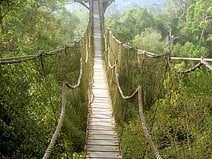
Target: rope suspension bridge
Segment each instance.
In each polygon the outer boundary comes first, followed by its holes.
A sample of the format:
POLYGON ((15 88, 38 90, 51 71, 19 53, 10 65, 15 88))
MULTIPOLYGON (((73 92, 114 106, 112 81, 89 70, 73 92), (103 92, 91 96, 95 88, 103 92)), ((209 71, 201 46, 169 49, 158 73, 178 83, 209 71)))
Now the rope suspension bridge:
MULTIPOLYGON (((155 142, 155 136, 157 133, 153 131, 154 123, 146 120, 145 113, 145 109, 159 99, 164 97, 165 91, 162 87, 168 73, 173 72, 180 77, 200 69, 206 72, 211 76, 212 67, 209 64, 212 60, 208 58, 196 58, 172 57, 168 54, 159 55, 154 53, 136 49, 124 44, 117 39, 112 34, 104 25, 104 12, 112 1, 108 0, 100 1, 99 0, 89 1, 89 5, 90 11, 90 20, 86 31, 81 39, 73 45, 48 52, 42 51, 35 55, 31 55, 18 57, 4 58, 0 58, 0 63, 2 74, 13 73, 18 76, 19 72, 16 73, 16 67, 22 67, 25 65, 29 65, 33 67, 35 73, 31 75, 26 75, 26 77, 19 77, 13 80, 20 80, 20 86, 24 86, 24 78, 30 78, 32 83, 30 86, 36 88, 37 82, 43 82, 45 89, 51 90, 52 83, 48 83, 48 78, 53 78, 50 76, 55 76, 56 82, 60 84, 61 95, 61 108, 60 112, 55 111, 54 105, 52 108, 55 116, 59 116, 54 132, 47 148, 44 154, 43 159, 51 158, 57 140, 66 119, 66 111, 69 101, 70 93, 82 91, 85 95, 82 100, 87 100, 87 110, 80 110, 88 112, 87 119, 85 154, 82 158, 101 159, 117 159, 124 158, 120 146, 120 135, 117 130, 124 128, 124 122, 128 120, 128 101, 133 101, 139 107, 135 108, 140 121, 144 140, 142 152, 143 158, 158 158, 156 159, 166 158, 161 151, 162 144, 155 142), (172 64, 173 61, 190 61, 197 64, 186 70, 182 71, 177 71, 172 64), (70 80, 71 75, 78 81, 72 85, 76 81, 70 80), (126 90, 130 87, 135 90, 126 90), (121 109, 118 105, 122 105, 121 109)), ((10 85, 4 81, 7 86, 10 85)), ((191 139, 189 138, 187 134, 187 140, 191 139)), ((190 143, 188 140, 188 148, 190 143)), ((57 92, 52 90, 52 93, 57 92)), ((50 103, 52 99, 49 99, 50 103)))

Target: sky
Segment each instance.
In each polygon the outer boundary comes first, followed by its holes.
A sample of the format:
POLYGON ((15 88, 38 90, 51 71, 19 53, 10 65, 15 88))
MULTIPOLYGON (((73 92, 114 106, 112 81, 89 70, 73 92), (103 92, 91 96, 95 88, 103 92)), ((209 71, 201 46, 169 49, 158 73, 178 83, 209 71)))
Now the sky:
MULTIPOLYGON (((137 7, 143 7, 152 5, 157 6, 159 4, 160 4, 166 0, 115 0, 115 2, 113 2, 109 8, 108 7, 107 14, 108 14, 114 10, 115 9, 117 11, 122 11, 128 9, 126 8, 137 7)), ((82 5, 76 2, 74 2, 72 3, 68 5, 67 4, 67 9, 71 11, 75 10, 76 8, 85 9, 82 5)))
POLYGON ((112 3, 108 8, 106 14, 107 17, 110 13, 115 11, 122 12, 129 8, 136 7, 144 7, 153 6, 157 8, 160 6, 157 6, 165 1, 166 0, 114 0, 116 1, 112 3))
POLYGON ((159 4, 165 1, 163 0, 115 0, 115 4, 122 6, 125 5, 125 6, 129 5, 127 6, 132 5, 134 5, 135 4, 141 7, 143 7, 147 5, 154 4, 159 4))

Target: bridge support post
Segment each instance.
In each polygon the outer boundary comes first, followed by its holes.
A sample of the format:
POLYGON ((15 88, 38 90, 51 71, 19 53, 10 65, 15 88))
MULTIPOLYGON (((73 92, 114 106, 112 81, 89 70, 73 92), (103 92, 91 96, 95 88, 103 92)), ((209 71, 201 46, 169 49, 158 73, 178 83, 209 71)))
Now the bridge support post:
MULTIPOLYGON (((106 10, 111 3, 115 1, 116 0, 99 0, 100 4, 99 2, 100 7, 99 5, 100 20, 100 25, 102 40, 102 44, 106 43, 105 42, 104 36, 105 30, 105 14, 106 10)), ((106 50, 105 49, 105 45, 102 45, 102 51, 106 50)))
MULTIPOLYGON (((100 26, 101 32, 103 36, 104 31, 104 27, 105 23, 104 24, 105 19, 104 15, 107 8, 111 3, 115 1, 116 0, 74 0, 74 2, 78 2, 79 3, 89 10, 89 16, 90 20, 89 18, 91 25, 91 35, 93 38, 93 2, 95 1, 99 1, 99 5, 100 21, 100 26)), ((104 40, 104 37, 102 36, 102 40, 104 40)))

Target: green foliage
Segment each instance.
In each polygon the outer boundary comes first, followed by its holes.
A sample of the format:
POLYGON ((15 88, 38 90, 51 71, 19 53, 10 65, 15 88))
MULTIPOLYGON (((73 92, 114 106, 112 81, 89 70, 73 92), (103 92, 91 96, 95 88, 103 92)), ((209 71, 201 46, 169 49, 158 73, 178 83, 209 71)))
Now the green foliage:
POLYGON ((180 55, 192 57, 198 57, 202 56, 206 57, 210 57, 211 55, 210 51, 212 48, 210 37, 212 29, 211 24, 211 18, 212 10, 210 6, 210 1, 196 0, 198 1, 189 1, 183 2, 179 0, 176 1, 172 0, 166 0, 163 6, 164 11, 152 15, 145 9, 142 8, 130 9, 120 15, 111 15, 106 23, 116 37, 121 41, 125 43, 129 43, 134 46, 147 51, 151 51, 157 53, 169 52, 176 56, 180 56, 180 55), (174 46, 169 50, 165 49, 166 44, 170 44, 168 40, 167 42, 164 41, 169 39, 168 36, 171 28, 171 34, 178 38, 174 40, 174 46))
POLYGON ((139 48, 140 49, 145 50, 150 52, 163 53, 164 51, 164 47, 165 45, 163 41, 162 43, 162 37, 160 33, 158 31, 151 28, 147 28, 143 33, 142 31, 140 35, 136 35, 132 41, 131 40, 132 45, 133 45, 139 48))
POLYGON ((43 0, 35 1, 27 0, 26 2, 21 4, 11 3, 15 8, 11 7, 4 18, 1 23, 2 27, 0 32, 1 40, 0 46, 1 52, 1 57, 3 52, 7 56, 16 56, 16 52, 17 53, 23 52, 29 54, 34 54, 40 50, 44 50, 46 51, 54 49, 59 46, 63 46, 68 45, 82 36, 82 30, 86 30, 86 25, 88 22, 88 18, 87 13, 84 12, 80 15, 84 18, 80 19, 75 10, 76 13, 68 11, 65 7, 65 2, 67 1, 61 0, 44 2, 43 0))
MULTIPOLYGON (((0 103, 1 107, 0 112, 0 130, 1 134, 0 143, 1 149, 0 154, 1 158, 41 158, 43 155, 49 143, 51 137, 57 124, 61 106, 61 88, 63 81, 67 81, 70 83, 76 83, 79 73, 80 66, 79 63, 79 59, 82 54, 80 47, 84 48, 84 44, 77 43, 74 47, 53 57, 44 57, 42 64, 40 60, 18 64, 6 65, 1 65, 0 83, 1 91, 1 96, 0 103)), ((51 158, 60 158, 63 156, 72 156, 74 152, 79 152, 83 151, 85 143, 85 135, 87 120, 87 105, 88 103, 86 89, 87 91, 89 85, 87 83, 83 83, 77 90, 69 92, 67 98, 65 121, 61 132, 53 151, 51 158)), ((84 78, 88 79, 87 76, 85 73, 84 78)))
POLYGON ((207 57, 209 56, 209 52, 207 48, 202 46, 198 45, 197 46, 190 42, 187 42, 183 45, 182 45, 179 43, 176 44, 173 48, 172 55, 175 56, 191 57, 199 57, 204 56, 202 57, 207 57))
MULTIPOLYGON (((160 153, 163 158, 189 158, 187 159, 209 158, 210 154, 211 126, 210 127, 211 115, 212 92, 211 87, 211 73, 206 71, 205 67, 190 74, 179 74, 173 71, 169 71, 166 75, 165 62, 163 58, 154 59, 143 56, 139 59, 139 58, 132 49, 128 50, 122 49, 122 51, 114 49, 115 44, 114 43, 110 43, 112 50, 116 50, 115 57, 118 57, 119 65, 119 81, 124 94, 129 95, 136 86, 141 85, 143 89, 143 101, 145 114, 148 128, 150 131, 154 142, 158 148, 160 153)), ((138 115, 138 104, 136 98, 131 100, 125 101, 120 97, 117 87, 114 83, 114 71, 109 69, 108 72, 108 76, 111 94, 114 108, 114 112, 120 137, 121 149, 124 158, 154 158, 154 154, 143 133, 143 131, 140 117, 138 115)), ((185 65, 181 65, 181 69, 185 69, 191 65, 189 63, 185 63, 185 65)), ((112 62, 115 59, 114 54, 109 57, 112 62)))
MULTIPOLYGON (((110 55, 110 61, 112 62, 118 59, 118 69, 120 84, 125 95, 129 95, 140 84, 143 89, 143 99, 144 111, 149 131, 150 130, 152 138, 162 157, 163 158, 174 158, 179 159, 184 158, 193 159, 199 159, 210 158, 211 154, 210 149, 210 144, 212 131, 210 123, 211 119, 212 97, 211 73, 204 67, 188 74, 180 74, 175 71, 166 69, 167 63, 166 58, 150 58, 143 55, 138 55, 133 48, 124 48, 109 36, 110 55)), ((137 9, 132 9, 116 17, 110 17, 107 23, 113 34, 122 42, 127 43, 143 50, 158 53, 162 53, 167 50, 165 39, 168 39, 170 29, 172 36, 179 37, 174 40, 173 45, 169 51, 173 56, 194 57, 211 57, 210 51, 212 47, 210 38, 211 36, 211 18, 205 18, 211 16, 211 9, 210 5, 211 1, 195 0, 187 0, 185 7, 181 1, 167 0, 164 11, 150 18, 154 23, 147 27, 140 25, 142 15, 134 12, 137 9)), ((120 97, 117 87, 114 83, 114 71, 107 68, 111 96, 113 101, 114 113, 116 119, 117 125, 123 157, 128 159, 135 158, 154 158, 153 152, 150 147, 143 133, 142 125, 138 113, 138 106, 136 98, 131 100, 125 101, 120 97)), ((172 61, 173 67, 177 70, 187 70, 198 62, 178 61, 176 62, 172 61)))
POLYGON ((148 13, 147 9, 137 8, 135 9, 130 9, 123 13, 119 19, 113 19, 115 18, 111 16, 107 23, 108 27, 112 30, 113 34, 118 37, 121 41, 125 42, 129 42, 131 40, 137 35, 139 34, 147 28, 150 27, 154 27, 155 23, 152 15, 148 13))
MULTIPOLYGON (((119 45, 111 36, 109 36, 110 54, 109 60, 113 62, 116 59, 118 59, 118 70, 120 86, 123 91, 125 95, 129 95, 141 84, 143 91, 143 102, 145 106, 145 111, 151 110, 152 105, 160 98, 164 97, 165 92, 165 88, 163 83, 166 78, 166 57, 164 56, 156 58, 151 58, 145 55, 138 55, 135 49, 131 48, 124 48, 119 45)), ((116 85, 114 85, 115 79, 114 70, 107 68, 110 90, 111 95, 114 108, 114 114, 116 121, 119 135, 120 135, 122 153, 125 158, 144 158, 144 156, 152 157, 153 155, 150 148, 147 144, 145 137, 142 133, 142 129, 139 116, 138 115, 138 107, 137 98, 132 99, 127 101, 122 99, 120 95, 116 85), (144 155, 146 151, 147 155, 144 155)), ((149 116, 148 123, 152 123, 152 116, 149 116)), ((107 55, 105 59, 107 62, 107 55)))
MULTIPOLYGON (((88 32, 82 40, 75 44, 72 48, 68 48, 64 51, 52 56, 43 56, 39 59, 16 64, 0 65, 0 135, 0 158, 18 158, 22 159, 29 158, 42 158, 43 155, 49 143, 58 121, 59 116, 61 109, 61 88, 63 81, 67 81, 72 84, 77 82, 80 67, 79 62, 82 55, 84 60, 85 42, 88 42, 88 32)), ((30 0, 22 1, 3 1, 0 2, 0 15, 4 15, 0 22, 1 27, 0 32, 0 48, 1 52, 0 57, 23 56, 30 54, 36 54, 41 50, 48 51, 65 45, 69 45, 83 36, 88 20, 86 15, 80 21, 78 17, 86 14, 77 15, 78 10, 71 12, 67 11, 64 5, 70 0, 45 1, 41 0, 35 1, 30 0)), ((73 153, 83 152, 85 141, 85 133, 87 117, 87 91, 89 87, 88 82, 83 82, 80 87, 75 91, 68 92, 66 108, 65 121, 64 125, 54 148, 51 158, 72 158, 73 153)), ((83 78, 88 80, 91 76, 92 71, 91 69, 92 63, 88 61, 83 78)))
POLYGON ((207 73, 200 71, 188 75, 186 75, 180 79, 173 83, 173 80, 170 84, 175 87, 173 87, 168 94, 166 98, 155 103, 154 107, 157 111, 155 118, 154 125, 152 130, 152 134, 154 134, 156 143, 160 143, 159 148, 165 157, 168 158, 175 156, 177 158, 208 158, 210 155, 209 145, 211 136, 211 130, 210 126, 211 116, 211 97, 212 93, 210 88, 212 84, 207 82, 211 80, 211 73, 207 73))

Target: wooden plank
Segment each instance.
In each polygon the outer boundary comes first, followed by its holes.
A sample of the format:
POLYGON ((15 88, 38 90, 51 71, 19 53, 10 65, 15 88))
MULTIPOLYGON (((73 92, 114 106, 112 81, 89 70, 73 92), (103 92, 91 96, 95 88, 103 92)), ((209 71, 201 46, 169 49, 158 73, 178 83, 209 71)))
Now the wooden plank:
POLYGON ((93 89, 92 92, 96 94, 103 94, 103 95, 107 94, 109 97, 108 90, 106 89, 93 89))
POLYGON ((98 114, 100 115, 92 115, 92 113, 90 117, 93 118, 98 118, 107 119, 111 119, 112 115, 98 114))
POLYGON ((89 130, 89 134, 93 134, 106 135, 113 135, 113 134, 117 135, 115 131, 113 130, 106 131, 104 130, 89 130))
POLYGON ((117 146, 112 146, 98 145, 89 145, 86 147, 88 151, 104 152, 119 152, 119 148, 118 150, 117 146))
POLYGON ((109 118, 111 119, 107 119, 95 118, 90 118, 89 121, 92 122, 98 122, 102 121, 103 122, 109 122, 112 123, 110 122, 114 123, 115 122, 114 119, 109 118))
POLYGON ((114 140, 108 140, 104 139, 100 140, 90 139, 91 140, 87 140, 87 145, 101 145, 114 146, 118 146, 118 140, 112 139, 114 140))
POLYGON ((89 137, 89 139, 93 139, 100 140, 104 139, 107 140, 117 140, 117 136, 113 134, 90 134, 89 137))
POLYGON ((89 157, 94 158, 94 157, 97 158, 103 158, 116 159, 120 158, 120 156, 118 152, 92 152, 94 153, 89 153, 85 156, 87 157, 91 158, 89 157))
MULTIPOLYGON (((90 108, 90 111, 95 110, 104 111, 108 111, 106 110, 112 111, 112 108, 107 105, 96 105, 98 106, 94 106, 90 108)), ((99 103, 98 102, 98 104, 99 104, 99 103)))
POLYGON ((99 103, 96 103, 96 105, 91 105, 94 107, 91 107, 91 111, 93 109, 101 109, 103 112, 103 110, 107 110, 108 109, 112 111, 111 109, 113 109, 107 105, 109 104, 105 105, 99 105, 99 103))
POLYGON ((91 115, 95 116, 96 115, 107 115, 112 116, 111 112, 109 111, 99 111, 91 110, 91 115))
POLYGON ((102 102, 104 101, 96 100, 94 98, 92 105, 93 106, 97 106, 95 107, 99 106, 97 107, 107 108, 111 108, 110 103, 111 102, 106 101, 102 102))
POLYGON ((118 137, 115 131, 115 122, 112 111, 111 100, 109 94, 106 77, 104 69, 104 64, 101 51, 101 40, 100 23, 98 9, 98 1, 94 1, 95 10, 94 25, 94 42, 95 46, 94 67, 93 83, 92 86, 93 100, 91 106, 89 110, 89 116, 88 125, 87 129, 88 133, 86 149, 87 150, 86 154, 86 158, 99 159, 121 159, 119 151, 118 137))
POLYGON ((97 107, 99 106, 95 106, 90 108, 92 109, 90 110, 101 111, 112 111, 110 107, 109 106, 105 106, 104 107, 102 106, 101 106, 97 107))
POLYGON ((90 126, 103 126, 101 125, 106 126, 114 126, 115 124, 116 123, 108 122, 103 121, 105 122, 100 121, 96 121, 95 123, 93 120, 91 124, 90 122, 90 126))
POLYGON ((110 102, 105 100, 104 101, 102 100, 94 99, 93 102, 95 104, 104 104, 109 105, 110 102))
POLYGON ((101 116, 106 117, 110 117, 111 119, 112 115, 111 113, 106 113, 102 111, 100 112, 91 112, 91 117, 100 117, 101 116))
POLYGON ((103 125, 99 126, 101 125, 89 125, 89 129, 102 130, 106 130, 104 131, 110 130, 114 130, 115 132, 115 128, 111 123, 111 126, 107 126, 103 125))
POLYGON ((111 111, 108 106, 108 109, 103 109, 105 110, 101 109, 97 110, 93 109, 91 109, 91 114, 104 114, 108 115, 106 114, 111 115, 111 111))

